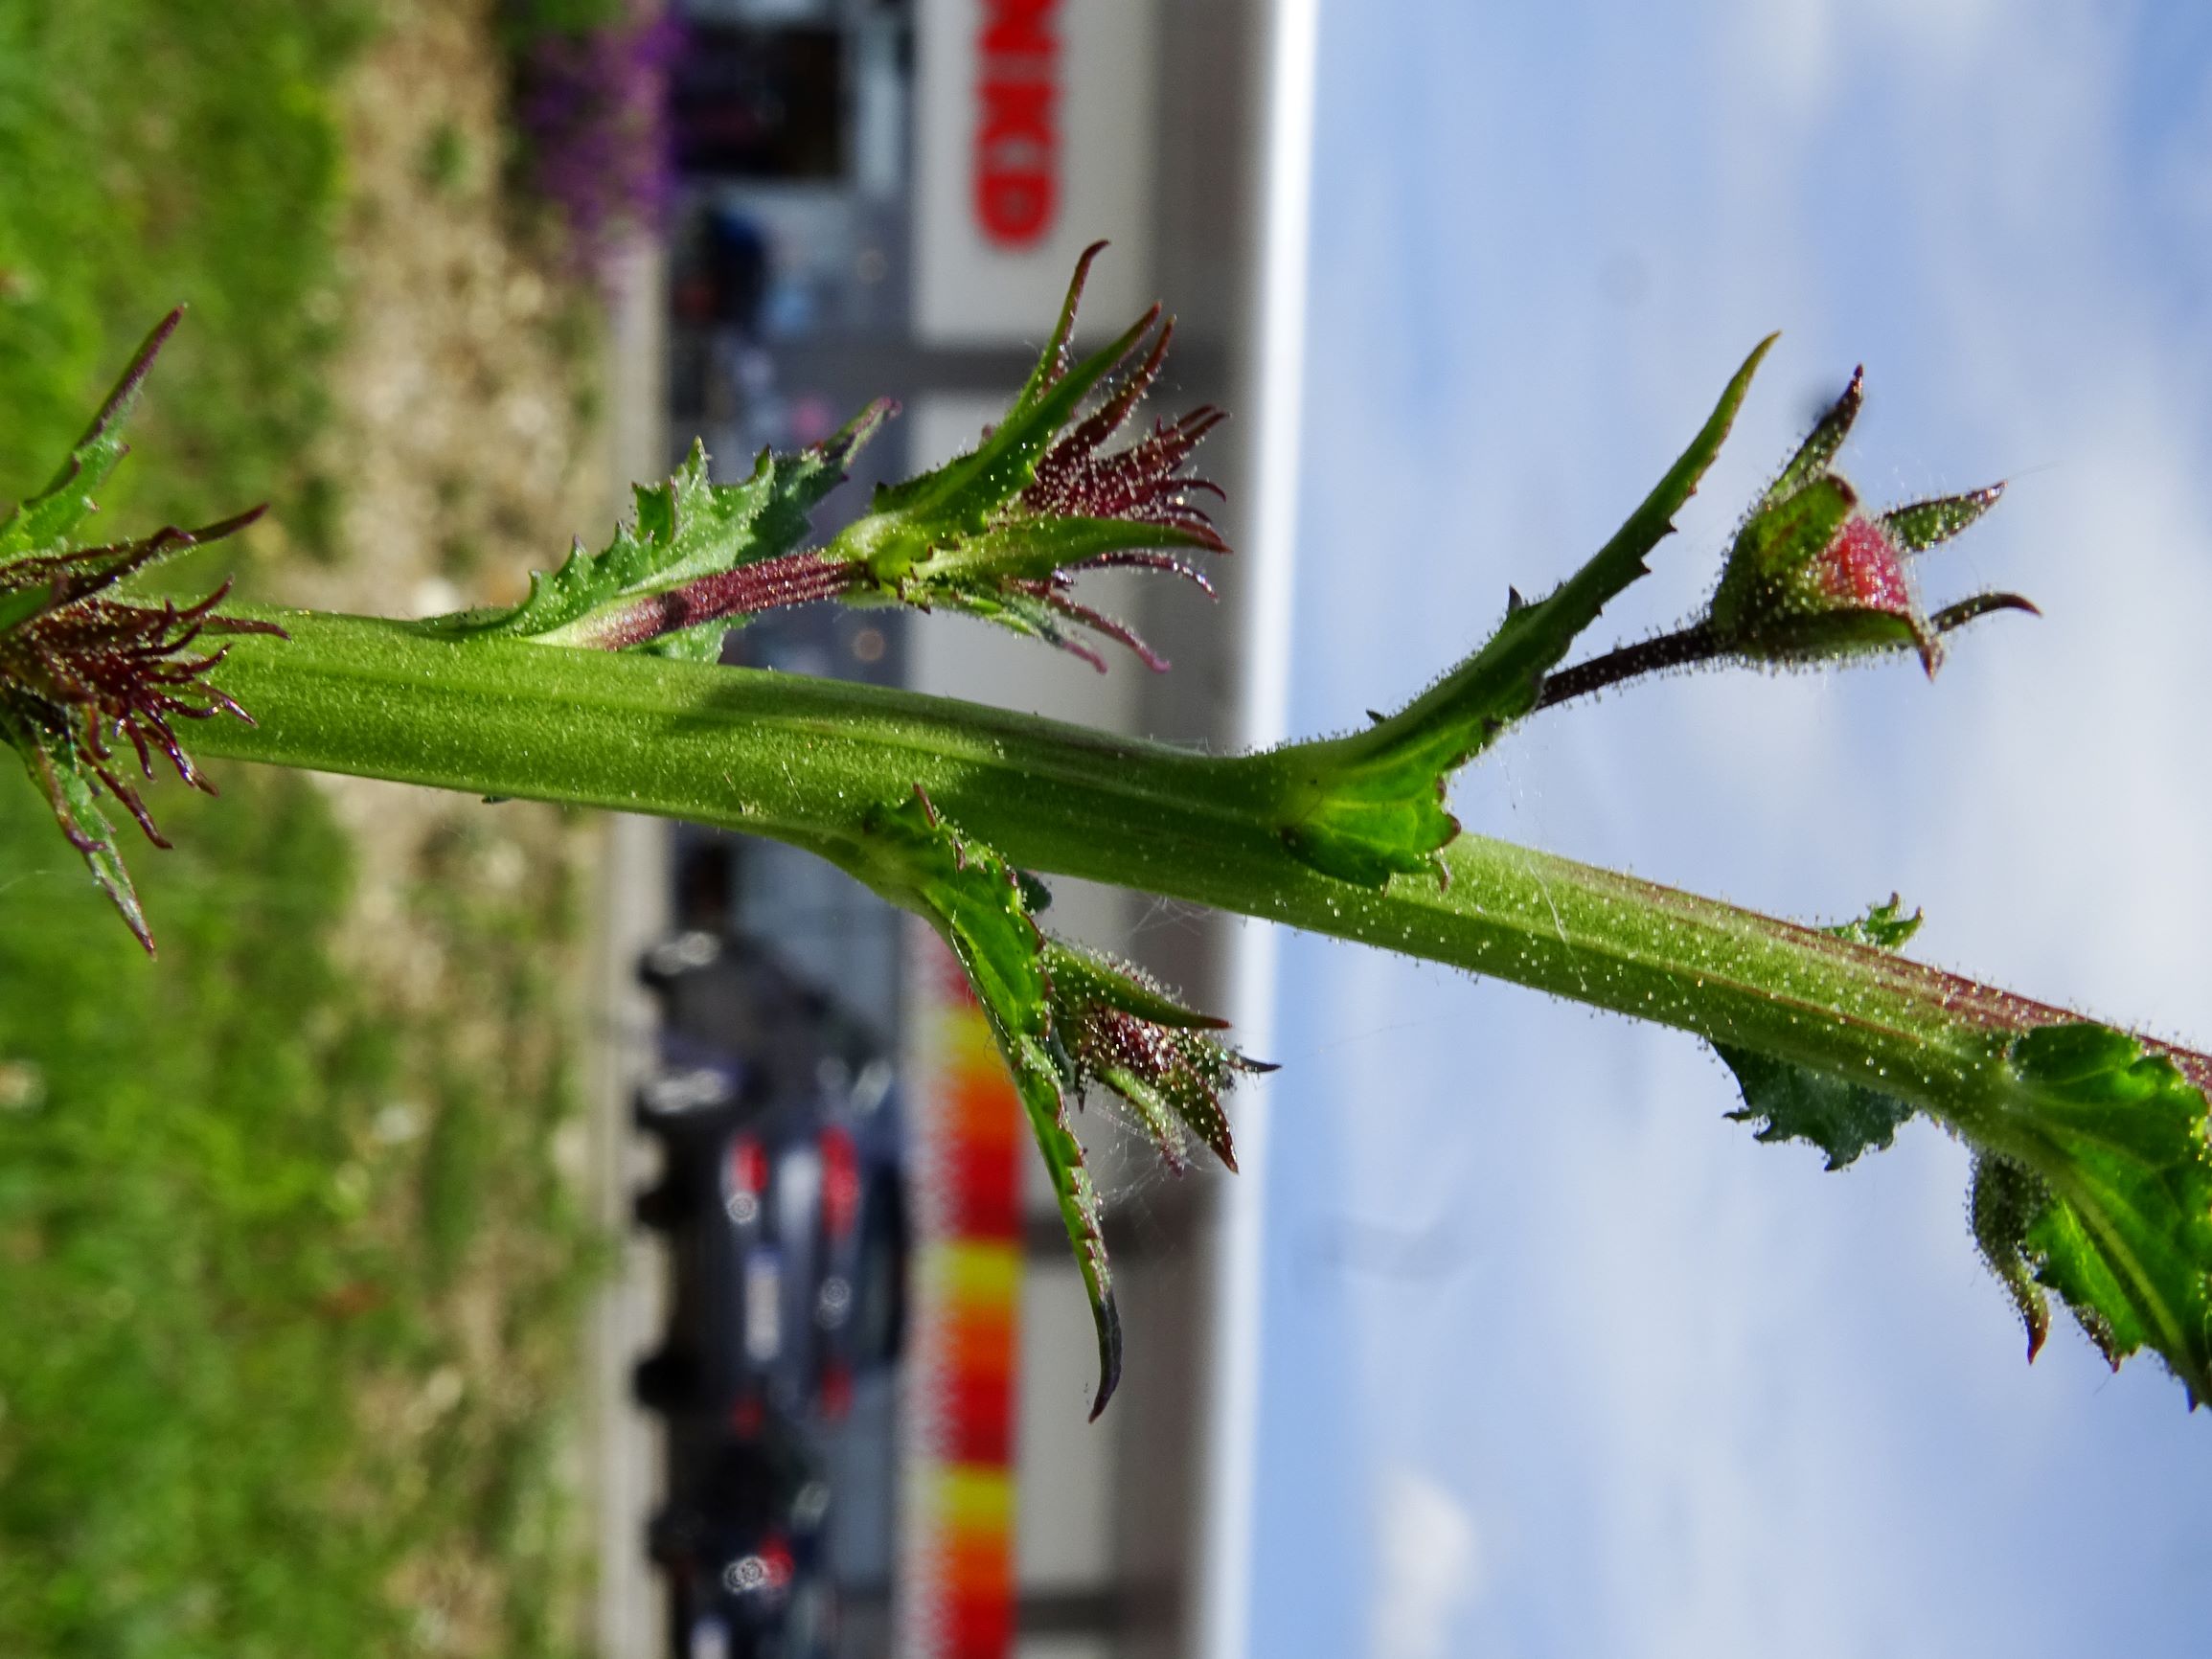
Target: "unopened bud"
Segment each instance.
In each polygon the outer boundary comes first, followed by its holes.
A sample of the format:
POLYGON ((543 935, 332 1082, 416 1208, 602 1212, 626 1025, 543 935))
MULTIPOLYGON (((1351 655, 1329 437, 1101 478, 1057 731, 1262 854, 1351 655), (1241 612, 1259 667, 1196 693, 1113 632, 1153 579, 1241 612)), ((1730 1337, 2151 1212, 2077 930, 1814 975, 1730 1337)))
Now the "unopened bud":
POLYGON ((1920 606, 1906 569, 1906 559, 1959 534, 1996 502, 2003 486, 1912 504, 1877 514, 1865 510, 1856 489, 1830 466, 1858 414, 1862 398, 1862 375, 1858 374, 1757 504, 1736 534, 1705 624, 1711 642, 1724 651, 1761 662, 1810 663, 1883 650, 1912 648, 1931 675, 1941 660, 1941 635, 1995 609, 2036 609, 2016 594, 1984 593, 1927 616, 1920 606))

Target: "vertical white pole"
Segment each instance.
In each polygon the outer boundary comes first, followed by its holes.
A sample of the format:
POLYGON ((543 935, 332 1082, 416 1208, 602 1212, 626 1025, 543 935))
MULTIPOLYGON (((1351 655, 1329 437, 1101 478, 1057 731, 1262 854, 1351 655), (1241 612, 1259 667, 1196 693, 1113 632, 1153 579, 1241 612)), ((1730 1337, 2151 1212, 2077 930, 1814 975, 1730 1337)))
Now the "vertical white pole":
MULTIPOLYGON (((1254 530, 1239 557, 1250 583, 1242 620, 1239 744, 1246 750, 1276 744, 1287 737, 1296 523, 1298 510, 1310 197, 1319 0, 1274 0, 1269 10, 1260 239, 1250 314, 1259 322, 1253 372, 1242 392, 1258 420, 1254 530)), ((1265 1081, 1241 1090, 1236 1132, 1242 1174, 1223 1185, 1215 1244, 1201 1570, 1196 1652, 1199 1659, 1249 1659, 1268 1110, 1265 1081)), ((1244 920, 1236 924, 1227 1002, 1236 1040, 1263 1057, 1271 1047, 1276 980, 1276 935, 1270 924, 1244 920)))

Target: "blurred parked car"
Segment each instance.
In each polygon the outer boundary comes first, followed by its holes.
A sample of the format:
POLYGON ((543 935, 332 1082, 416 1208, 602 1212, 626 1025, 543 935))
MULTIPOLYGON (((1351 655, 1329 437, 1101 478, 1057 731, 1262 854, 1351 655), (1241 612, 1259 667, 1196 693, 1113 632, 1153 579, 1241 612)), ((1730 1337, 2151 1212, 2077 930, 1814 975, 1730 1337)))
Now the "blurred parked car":
POLYGON ((704 1412, 741 1431, 770 1410, 800 1420, 837 1420, 848 1407, 855 1375, 892 1362, 901 1337, 906 1228, 894 1137, 884 1132, 890 1072, 877 1061, 848 1083, 839 1061, 825 1059, 813 1090, 762 1099, 742 1062, 671 1070, 639 1091, 639 1118, 665 1142, 665 1175, 635 1200, 638 1220, 668 1235, 673 1265, 673 1310, 666 1343, 637 1368, 640 1401, 658 1412, 704 1412))
POLYGON ((663 1342, 634 1372, 638 1399, 668 1420, 668 1497, 648 1540, 670 1578, 673 1650, 684 1659, 805 1659, 829 1651, 835 1602, 826 1538, 832 1503, 824 1452, 851 1412, 855 1383, 893 1365, 902 1337, 907 1235, 894 1074, 874 1036, 825 994, 785 971, 766 949, 740 937, 695 931, 673 935, 646 953, 640 971, 662 1004, 661 1065, 635 1095, 635 1122, 663 1145, 663 1176, 635 1198, 636 1219, 668 1239, 672 1271, 671 1315, 663 1342))
POLYGON ((746 1436, 723 1435, 693 1471, 698 1485, 714 1492, 714 1501, 674 1503, 653 1522, 648 1547, 669 1577, 672 1652, 678 1659, 823 1659, 834 1649, 835 1602, 823 1557, 829 1487, 803 1438, 782 1422, 769 1420, 746 1436))

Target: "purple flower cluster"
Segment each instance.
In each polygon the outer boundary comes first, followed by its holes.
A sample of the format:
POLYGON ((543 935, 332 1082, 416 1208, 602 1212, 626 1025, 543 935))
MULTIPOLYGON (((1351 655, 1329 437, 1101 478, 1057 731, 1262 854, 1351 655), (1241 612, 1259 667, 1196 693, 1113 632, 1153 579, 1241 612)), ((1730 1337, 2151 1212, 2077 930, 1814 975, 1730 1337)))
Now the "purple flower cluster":
POLYGON ((552 30, 532 34, 518 53, 515 110, 534 187, 563 213, 579 262, 598 270, 623 233, 659 230, 673 202, 675 185, 667 92, 670 70, 685 41, 684 25, 650 0, 626 0, 607 23, 574 32, 552 30))

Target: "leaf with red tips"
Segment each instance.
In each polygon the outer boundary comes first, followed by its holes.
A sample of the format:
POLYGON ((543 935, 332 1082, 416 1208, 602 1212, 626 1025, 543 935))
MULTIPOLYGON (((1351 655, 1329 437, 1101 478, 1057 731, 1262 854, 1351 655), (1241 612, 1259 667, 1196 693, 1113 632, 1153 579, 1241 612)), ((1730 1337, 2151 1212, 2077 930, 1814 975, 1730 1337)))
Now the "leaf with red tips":
POLYGON ((1220 489, 1187 470, 1196 448, 1224 417, 1202 406, 1115 449, 1106 447, 1120 435, 1158 375, 1174 331, 1155 305, 1111 343, 1074 362, 1067 350, 1080 295, 1099 243, 1081 260, 1053 336, 1013 406, 969 453, 876 496, 870 512, 838 535, 831 555, 863 570, 877 596, 924 609, 958 609, 1036 635, 1094 661, 1096 654, 1068 636, 1061 624, 1073 623, 1131 648, 1158 667, 1125 626, 1065 597, 1077 572, 1124 564, 1190 573, 1173 554, 1227 552, 1202 503, 1220 489))
POLYGON ((980 532, 1032 485, 1040 459, 1095 387, 1121 370, 1141 351, 1160 313, 1155 306, 1112 342, 1041 384, 1036 375, 1002 420, 992 426, 975 448, 936 468, 877 494, 870 517, 879 521, 855 538, 866 548, 871 571, 885 584, 895 583, 926 560, 934 540, 980 532))
POLYGON ((870 848, 849 867, 891 899, 929 920, 950 945, 985 1011, 1027 1112, 1090 1301, 1099 1344, 1100 1382, 1092 1416, 1103 1410, 1121 1375, 1121 1332, 1103 1232, 1100 1199, 1068 1120, 1068 1107, 1092 1083, 1108 1088, 1134 1107, 1169 1162, 1181 1168, 1185 1131, 1195 1135, 1234 1170, 1234 1150, 1220 1099, 1239 1076, 1273 1069, 1230 1051, 1215 1034, 1223 1023, 1184 1007, 1135 968, 1044 937, 1033 919, 1049 895, 941 815, 919 787, 910 797, 869 816, 870 848))
POLYGON ((1072 1087, 1100 1082, 1136 1109, 1164 1158, 1178 1170, 1186 1164, 1182 1133, 1193 1133, 1233 1172, 1237 1168, 1230 1129, 1220 1100, 1239 1076, 1273 1070, 1234 1051, 1214 1036, 1226 1023, 1179 1005, 1138 968, 1050 940, 1044 947, 1056 1042, 1065 1057, 1072 1087))
POLYGON ((126 452, 121 433, 157 353, 181 318, 173 311, 149 335, 48 488, 0 520, 0 740, 16 749, 67 837, 136 937, 151 952, 150 933, 100 797, 103 793, 128 812, 154 846, 168 846, 116 751, 125 745, 147 780, 153 777, 158 753, 187 784, 214 792, 178 739, 172 720, 248 716, 231 697, 206 680, 228 648, 206 641, 246 633, 283 634, 274 624, 217 615, 227 582, 195 603, 141 602, 118 596, 127 579, 169 557, 235 534, 261 516, 261 507, 194 531, 170 526, 141 539, 80 549, 70 540, 95 507, 89 492, 107 478, 126 452))

